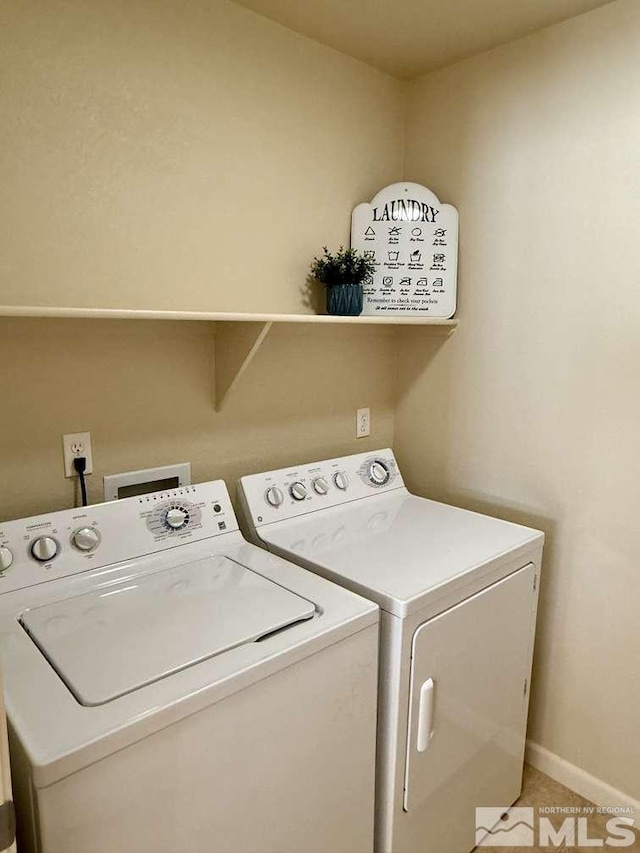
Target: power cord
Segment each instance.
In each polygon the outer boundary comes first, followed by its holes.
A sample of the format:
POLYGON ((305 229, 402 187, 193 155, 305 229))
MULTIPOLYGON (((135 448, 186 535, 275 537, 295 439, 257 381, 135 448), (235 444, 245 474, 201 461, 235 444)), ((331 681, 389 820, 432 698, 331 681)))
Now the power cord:
POLYGON ((78 475, 80 485, 82 500, 82 506, 87 506, 87 496, 85 476, 86 466, 87 461, 85 457, 75 457, 73 460, 73 466, 78 475))

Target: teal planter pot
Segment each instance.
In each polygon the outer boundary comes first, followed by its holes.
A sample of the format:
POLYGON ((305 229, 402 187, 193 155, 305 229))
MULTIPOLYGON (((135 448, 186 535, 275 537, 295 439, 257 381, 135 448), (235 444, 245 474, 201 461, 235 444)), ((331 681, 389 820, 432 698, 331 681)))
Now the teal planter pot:
POLYGON ((361 314, 363 307, 363 288, 361 284, 336 284, 327 286, 327 312, 332 315, 349 316, 357 316, 361 314))

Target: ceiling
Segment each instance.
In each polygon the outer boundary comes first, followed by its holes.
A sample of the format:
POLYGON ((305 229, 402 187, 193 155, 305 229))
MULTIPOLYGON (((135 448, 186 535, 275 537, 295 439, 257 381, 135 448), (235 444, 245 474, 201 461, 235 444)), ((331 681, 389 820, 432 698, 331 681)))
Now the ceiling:
POLYGON ((236 0, 239 4, 279 23, 288 28, 363 61, 398 78, 409 78, 483 51, 606 4, 612 0, 236 0))

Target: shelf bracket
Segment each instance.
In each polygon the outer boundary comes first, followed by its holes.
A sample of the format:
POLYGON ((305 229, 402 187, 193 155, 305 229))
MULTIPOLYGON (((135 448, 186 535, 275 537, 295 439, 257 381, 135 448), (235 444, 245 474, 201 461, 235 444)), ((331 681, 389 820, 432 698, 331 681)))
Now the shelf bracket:
POLYGON ((272 322, 224 322, 215 325, 214 342, 215 408, 220 411, 263 343, 273 324, 272 322))

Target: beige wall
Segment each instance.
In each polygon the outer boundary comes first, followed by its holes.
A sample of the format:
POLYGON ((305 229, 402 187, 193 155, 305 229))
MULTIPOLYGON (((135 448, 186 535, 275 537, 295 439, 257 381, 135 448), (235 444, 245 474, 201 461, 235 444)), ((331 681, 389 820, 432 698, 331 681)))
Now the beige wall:
POLYGON ((400 82, 224 0, 5 0, 0 13, 0 111, 2 118, 0 164, 0 303, 200 310, 303 311, 304 286, 310 260, 325 242, 335 246, 349 239, 350 209, 402 175, 400 82))
POLYGON ((640 4, 624 0, 415 82, 408 91, 405 178, 422 182, 460 208, 460 330, 432 360, 416 364, 417 346, 409 349, 400 374, 412 385, 396 411, 396 448, 411 485, 421 492, 542 527, 547 534, 530 737, 548 749, 635 798, 640 798, 640 630, 640 549, 638 447, 640 412, 640 156, 640 4))
POLYGON ((74 497, 74 482, 63 478, 61 435, 66 432, 91 430, 95 472, 88 480, 90 502, 101 501, 103 474, 190 460, 194 483, 218 477, 226 479, 233 493, 237 476, 287 464, 387 446, 393 441, 393 384, 395 343, 390 335, 364 327, 357 330, 339 328, 307 329, 276 327, 219 414, 213 404, 213 341, 211 324, 197 322, 0 319, 0 356, 3 408, 0 426, 2 485, 0 492, 0 518, 12 518, 72 506, 74 497), (365 404, 372 408, 372 436, 355 441, 355 408, 365 404))
MULTIPOLYGON (((0 11, 0 114, 2 118, 0 170, 0 304, 21 304, 262 311, 308 311, 304 288, 309 261, 324 243, 334 246, 349 239, 350 208, 401 175, 402 106, 398 81, 223 0, 91 0, 6 1, 0 11)), ((242 472, 390 444, 393 425, 393 342, 383 334, 336 330, 274 329, 222 414, 214 413, 212 391, 213 338, 208 324, 0 320, 0 385, 2 389, 0 518, 8 518, 68 506, 73 498, 72 483, 61 476, 61 433, 89 429, 94 441, 95 472, 89 481, 91 501, 102 499, 102 474, 190 459, 195 481, 224 476, 231 482, 242 472), (355 442, 355 409, 364 404, 372 407, 372 438, 355 442)))

